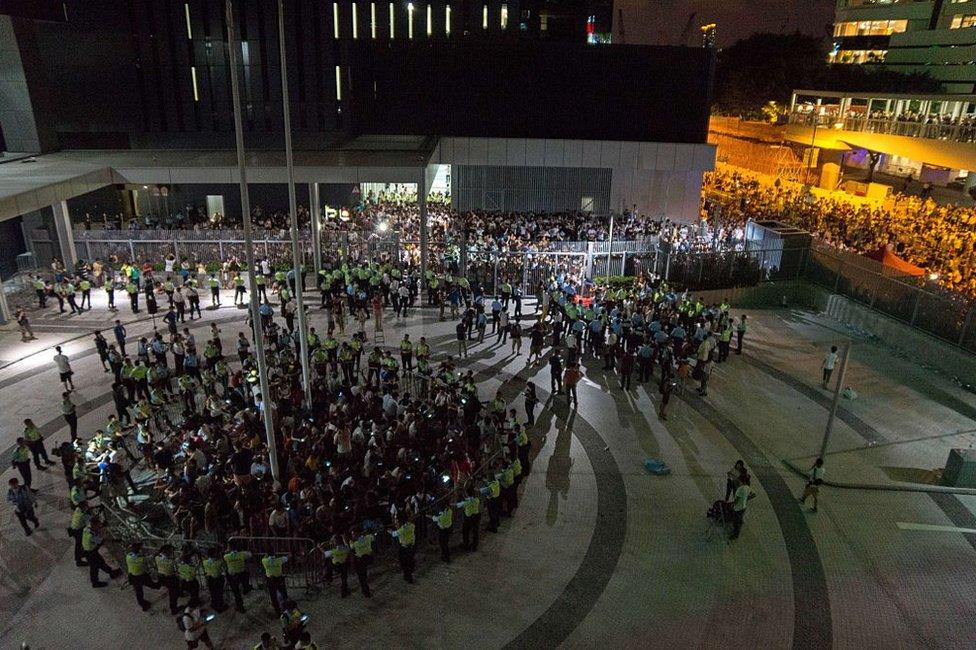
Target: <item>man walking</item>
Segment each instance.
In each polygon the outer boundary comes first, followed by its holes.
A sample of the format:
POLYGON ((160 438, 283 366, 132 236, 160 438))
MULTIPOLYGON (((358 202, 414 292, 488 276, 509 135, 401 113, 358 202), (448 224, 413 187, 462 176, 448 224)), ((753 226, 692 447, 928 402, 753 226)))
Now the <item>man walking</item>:
POLYGON ((70 365, 68 357, 64 354, 61 347, 58 345, 55 349, 57 354, 54 357, 54 361, 59 371, 60 379, 66 391, 74 389, 72 378, 73 372, 70 365))
POLYGON ((28 537, 33 533, 27 522, 33 522, 35 531, 39 526, 39 522, 36 517, 34 509, 35 498, 30 489, 25 485, 21 485, 16 477, 9 480, 9 486, 7 497, 7 501, 13 505, 15 510, 15 514, 28 537))
POLYGON ((95 588, 104 587, 108 584, 98 580, 100 571, 104 572, 114 579, 121 573, 120 569, 111 570, 99 552, 103 541, 99 534, 101 530, 101 524, 92 519, 85 527, 82 532, 82 548, 85 553, 89 568, 90 585, 95 588))
POLYGON ((125 347, 127 331, 121 321, 117 319, 113 328, 113 333, 116 339, 118 345, 118 349, 121 355, 125 356, 126 352, 125 347))
POLYGON ((802 496, 798 499, 800 503, 804 505, 806 498, 813 496, 813 505, 810 511, 817 512, 818 508, 819 487, 823 483, 824 469, 824 463, 823 458, 818 457, 811 469, 808 476, 808 480, 805 486, 802 496))

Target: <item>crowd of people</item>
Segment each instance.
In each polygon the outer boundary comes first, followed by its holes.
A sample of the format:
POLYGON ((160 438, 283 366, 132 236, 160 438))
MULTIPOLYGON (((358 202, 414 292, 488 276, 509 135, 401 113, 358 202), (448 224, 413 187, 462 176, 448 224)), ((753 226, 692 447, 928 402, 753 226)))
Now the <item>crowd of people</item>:
MULTIPOLYGON (((367 321, 373 320, 373 332, 383 331, 384 310, 404 319, 418 299, 418 286, 408 270, 392 263, 352 264, 329 257, 318 281, 328 331, 308 330, 311 403, 305 403, 296 322, 288 315, 297 279, 271 273, 258 327, 268 345, 269 399, 261 395, 253 351, 254 324, 237 333, 233 354, 216 323, 200 343, 179 318, 165 320, 166 330, 132 341, 120 320, 108 336, 98 331, 93 341, 106 373, 110 373, 115 410, 103 427, 82 438, 75 434, 59 448, 73 510, 70 533, 75 539, 77 564, 87 564, 92 587, 102 586, 101 575, 118 576, 99 553, 99 537, 109 537, 104 510, 117 507, 137 513, 155 527, 189 541, 184 548, 128 546, 123 565, 140 607, 150 609, 144 588, 166 589, 171 613, 182 617, 202 603, 199 575, 203 577, 212 610, 222 611, 227 588, 242 611, 248 551, 233 538, 307 538, 315 543, 315 560, 340 581, 340 595, 349 596, 348 569, 357 575, 362 595, 369 597, 368 567, 375 550, 394 544, 405 581, 413 582, 414 546, 436 535, 443 561, 450 561, 452 531, 460 527, 464 550, 478 548, 482 508, 487 514, 487 529, 497 533, 500 518, 515 513, 518 485, 529 469, 529 430, 498 394, 490 402, 480 402, 473 371, 461 369, 450 356, 435 356, 427 340, 405 337, 393 347, 368 344, 367 321), (277 465, 265 441, 262 415, 272 409, 277 450, 277 465)), ((281 615, 289 648, 297 646, 301 626, 294 626, 279 555, 265 552, 260 558, 272 605, 281 615)), ((470 304, 474 296, 461 280, 429 277, 426 300, 439 307, 462 291, 470 304)), ((67 405, 73 388, 70 362, 58 352, 67 405)), ((44 440, 28 421, 22 443, 29 454, 44 440)), ((30 494, 30 465, 17 452, 14 459, 30 494)), ((47 455, 34 457, 37 469, 46 469, 47 455)))
POLYGON ((706 175, 705 189, 709 201, 721 207, 717 212, 721 221, 737 225, 748 219, 773 219, 806 230, 832 246, 862 253, 888 248, 898 255, 934 274, 943 286, 976 296, 976 208, 946 204, 898 193, 883 205, 859 204, 845 200, 835 194, 821 198, 807 192, 802 187, 787 183, 769 183, 742 172, 721 169, 706 175))

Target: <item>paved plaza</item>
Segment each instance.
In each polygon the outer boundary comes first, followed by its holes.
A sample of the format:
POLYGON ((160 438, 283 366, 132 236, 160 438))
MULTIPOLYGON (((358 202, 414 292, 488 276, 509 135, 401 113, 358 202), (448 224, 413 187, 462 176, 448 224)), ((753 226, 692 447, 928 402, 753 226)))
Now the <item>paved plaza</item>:
MULTIPOLYGON (((405 585, 392 562, 378 563, 372 599, 338 597, 337 588, 297 596, 313 638, 323 647, 528 647, 955 648, 976 646, 976 496, 927 490, 952 447, 971 447, 976 439, 976 396, 924 367, 924 359, 901 358, 822 315, 786 310, 750 311, 744 354, 717 365, 705 398, 689 388, 672 400, 667 421, 659 420, 656 382, 622 392, 616 377, 588 356, 576 412, 549 392, 549 371, 487 338, 459 366, 475 370, 483 400, 500 391, 524 419, 520 394, 526 381, 535 381, 544 407, 532 432, 534 469, 522 486, 521 507, 496 535, 485 533, 477 553, 458 552, 452 564, 442 564, 430 547, 418 556, 417 583, 405 585), (841 487, 824 487, 817 514, 796 502, 805 481, 783 462, 807 468, 818 453, 832 395, 818 386, 824 350, 854 337, 847 382, 858 398, 842 401, 826 463, 826 478, 841 487), (724 494, 725 472, 741 457, 752 475, 757 496, 749 504, 741 538, 728 544, 720 535, 706 540, 706 509, 724 494), (662 459, 673 468, 669 476, 652 476, 643 467, 646 458, 662 459)), ((82 648, 185 647, 174 619, 165 610, 163 592, 149 591, 153 613, 139 611, 123 578, 100 590, 90 589, 85 570, 74 567, 67 535, 68 503, 61 471, 55 467, 37 477, 40 531, 25 538, 7 503, 0 513, 0 648, 82 648)), ((61 342, 74 367, 82 437, 103 424, 112 406, 109 374, 103 371, 91 340, 92 329, 109 327, 113 318, 95 298, 95 310, 74 317, 34 313, 35 342, 21 343, 15 328, 0 332, 0 449, 4 484, 14 474, 9 461, 24 418, 33 418, 46 436, 48 449, 68 437, 58 406, 60 389, 51 346, 61 342)), ((252 648, 263 630, 278 632, 278 623, 262 591, 247 597, 247 614, 224 612, 209 627, 220 648, 252 648)), ((386 346, 395 346, 404 332, 431 340, 436 357, 455 353, 454 321, 439 322, 433 310, 415 310, 405 322, 386 324, 386 346)), ((227 350, 244 327, 244 312, 227 305, 190 326, 198 330, 218 321, 227 350)), ((153 320, 143 316, 128 325, 130 338, 152 331, 153 320)), ((311 311, 311 325, 325 331, 323 312, 311 311)), ((119 317, 134 319, 124 306, 119 317)))

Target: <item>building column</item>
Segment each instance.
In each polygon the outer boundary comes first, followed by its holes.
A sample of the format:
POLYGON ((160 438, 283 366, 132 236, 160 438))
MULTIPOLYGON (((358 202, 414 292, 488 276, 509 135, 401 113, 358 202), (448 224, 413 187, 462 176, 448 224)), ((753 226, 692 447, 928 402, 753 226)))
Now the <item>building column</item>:
POLYGON ((426 170, 421 167, 418 182, 418 202, 420 218, 420 238, 421 260, 421 272, 422 282, 426 282, 426 272, 428 268, 429 258, 429 246, 428 217, 426 199, 426 170))
POLYGON ((63 263, 65 268, 69 273, 73 273, 77 257, 73 236, 73 231, 68 208, 66 201, 59 201, 52 205, 54 224, 56 229, 61 257, 63 263))

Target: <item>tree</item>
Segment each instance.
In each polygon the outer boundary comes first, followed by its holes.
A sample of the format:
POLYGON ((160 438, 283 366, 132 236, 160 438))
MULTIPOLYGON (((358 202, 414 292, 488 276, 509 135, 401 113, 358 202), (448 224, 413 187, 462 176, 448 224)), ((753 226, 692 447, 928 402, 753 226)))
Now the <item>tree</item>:
POLYGON ((793 89, 853 91, 916 92, 938 92, 939 83, 923 75, 905 75, 894 71, 858 65, 837 64, 832 65, 827 62, 827 39, 797 33, 790 34, 757 33, 721 51, 718 56, 715 89, 714 110, 718 113, 762 120, 762 108, 770 102, 788 106, 793 89))

